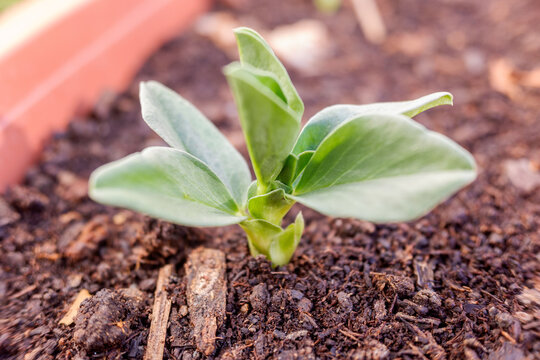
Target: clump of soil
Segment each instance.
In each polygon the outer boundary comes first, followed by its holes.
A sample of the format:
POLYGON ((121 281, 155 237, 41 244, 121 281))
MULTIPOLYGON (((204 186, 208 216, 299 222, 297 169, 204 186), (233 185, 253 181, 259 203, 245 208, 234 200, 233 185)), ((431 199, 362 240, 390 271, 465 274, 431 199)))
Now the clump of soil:
POLYGON ((335 43, 333 56, 324 61, 318 73, 304 74, 292 70, 291 76, 305 102, 308 116, 333 103, 358 103, 409 99, 442 89, 455 94, 455 107, 432 110, 418 117, 420 122, 457 140, 473 153, 479 165, 479 180, 417 222, 378 225, 356 220, 330 219, 303 207, 293 209, 289 222, 301 209, 306 219, 306 231, 291 264, 274 270, 266 260, 249 256, 245 237, 238 228, 194 229, 173 225, 128 211, 96 204, 86 197, 86 181, 91 171, 100 165, 151 145, 162 144, 141 120, 137 92, 139 79, 156 79, 175 89, 205 112, 246 155, 231 96, 220 69, 231 60, 208 40, 189 31, 166 45, 149 59, 128 91, 113 98, 105 97, 87 117, 74 119, 68 130, 52 139, 22 185, 10 188, 0 199, 0 300, 0 358, 51 359, 95 358, 142 359, 145 348, 158 269, 169 262, 176 265, 176 276, 169 287, 173 301, 165 350, 166 359, 203 359, 196 346, 188 313, 184 265, 188 253, 200 245, 219 248, 226 254, 227 299, 225 323, 217 329, 216 348, 210 358, 230 359, 275 358, 282 359, 341 358, 364 359, 515 359, 540 357, 540 192, 521 188, 512 181, 504 163, 523 160, 540 165, 539 92, 524 88, 524 97, 510 98, 494 90, 489 80, 490 63, 503 57, 525 70, 537 66, 540 38, 536 25, 540 7, 534 0, 515 0, 510 11, 505 1, 477 2, 419 1, 379 1, 390 36, 383 46, 369 45, 363 38, 349 5, 333 17, 315 13, 311 1, 291 0, 277 6, 273 0, 261 0, 234 11, 242 23, 270 27, 312 17, 324 22, 335 43), (58 325, 81 289, 91 293, 74 325, 58 325), (137 293, 136 300, 123 292, 130 287, 137 293))
POLYGON ((75 319, 75 324, 73 332, 73 342, 87 351, 93 351, 102 350, 108 347, 115 346, 123 343, 129 338, 132 333, 132 328, 137 329, 143 319, 141 310, 144 306, 143 301, 143 294, 137 288, 114 291, 107 289, 102 289, 93 296, 83 302, 75 319))

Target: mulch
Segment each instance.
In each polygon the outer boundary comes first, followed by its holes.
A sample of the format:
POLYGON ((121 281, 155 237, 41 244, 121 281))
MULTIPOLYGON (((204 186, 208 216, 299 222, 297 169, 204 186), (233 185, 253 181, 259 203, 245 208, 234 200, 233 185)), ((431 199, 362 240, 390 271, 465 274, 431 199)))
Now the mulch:
MULTIPOLYGON (((518 84, 507 91, 494 83, 501 59, 515 67, 515 73, 532 71, 540 59, 540 4, 533 0, 471 2, 459 0, 379 2, 390 35, 382 46, 366 43, 348 2, 336 15, 317 14, 310 1, 292 0, 278 4, 271 0, 258 0, 233 9, 220 5, 243 23, 269 28, 313 17, 325 25, 332 38, 331 54, 311 74, 292 69, 291 76, 306 104, 306 119, 325 106, 337 103, 361 103, 410 99, 442 89, 454 93, 456 105, 432 110, 416 119, 431 129, 450 136, 473 153, 479 166, 479 179, 424 217, 411 223, 377 225, 359 220, 331 219, 296 205, 286 222, 302 211, 306 220, 305 234, 290 264, 274 270, 264 258, 250 258, 244 235, 239 228, 199 229, 181 227, 128 211, 96 204, 86 197, 88 175, 99 165, 161 142, 141 121, 137 82, 151 78, 172 87, 200 108, 247 156, 232 98, 220 69, 232 60, 210 40, 190 30, 165 45, 147 61, 125 94, 104 94, 90 115, 74 118, 66 132, 55 135, 47 145, 38 164, 29 170, 23 184, 9 188, 0 198, 0 359, 143 359, 158 271, 166 263, 176 264, 170 289, 173 301, 165 353, 165 359, 204 359, 196 348, 186 308, 185 262, 188 254, 199 246, 221 249, 226 255, 227 298, 226 319, 218 331, 213 359, 540 359, 540 190, 522 183, 540 170, 540 89, 518 84), (81 305, 81 314, 71 326, 57 324, 82 288, 95 295, 81 305), (530 165, 516 175, 508 169, 523 161, 530 165)), ((509 87, 519 80, 518 76, 506 79, 509 87)))

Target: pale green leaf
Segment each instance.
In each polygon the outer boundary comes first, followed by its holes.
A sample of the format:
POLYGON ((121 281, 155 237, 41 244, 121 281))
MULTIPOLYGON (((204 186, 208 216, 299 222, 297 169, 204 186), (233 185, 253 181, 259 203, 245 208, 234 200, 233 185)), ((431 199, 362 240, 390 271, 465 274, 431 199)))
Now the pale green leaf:
POLYGON ((267 71, 275 75, 281 89, 286 97, 288 106, 296 113, 296 116, 299 120, 303 114, 304 106, 285 68, 276 56, 273 51, 263 38, 258 33, 251 29, 245 27, 241 27, 234 30, 237 42, 241 64, 248 64, 256 68, 267 71))
POLYGON ((283 183, 283 184, 290 185, 294 179, 295 177, 298 159, 298 157, 297 156, 293 154, 289 154, 285 161, 282 169, 280 173, 277 178, 277 180, 283 183))
POLYGON ((304 228, 304 221, 302 213, 298 213, 294 223, 289 225, 287 228, 273 238, 270 244, 269 251, 269 256, 273 265, 278 266, 284 265, 289 262, 297 247, 302 235, 304 228))
POLYGON ((260 184, 267 186, 275 179, 282 169, 283 165, 291 150, 298 134, 300 125, 294 114, 278 96, 261 83, 250 66, 243 66, 237 63, 231 63, 224 70, 233 92, 237 105, 240 119, 255 173, 260 184))
POLYGON ((251 177, 248 166, 242 156, 207 118, 194 106, 175 92, 161 84, 153 81, 140 83, 140 97, 143 117, 147 124, 172 147, 186 151, 202 161, 219 177, 229 190, 238 204, 242 205, 246 202, 247 189, 251 181, 251 177))
POLYGON ((403 221, 414 219, 424 214, 459 189, 472 181, 476 175, 475 161, 468 152, 445 136, 429 131, 406 116, 374 114, 351 119, 338 126, 322 142, 305 168, 291 198, 324 214, 339 217, 354 217, 376 222, 403 221))
POLYGON ((364 105, 336 105, 328 107, 319 112, 311 118, 302 130, 294 147, 293 154, 298 155, 305 151, 312 150, 316 150, 323 139, 334 129, 342 123, 354 117, 373 113, 377 114, 381 113, 386 114, 399 114, 412 117, 419 113, 439 105, 452 104, 452 94, 445 92, 438 92, 410 101, 377 103, 364 105))
POLYGON ((298 160, 296 164, 295 174, 293 178, 293 189, 296 185, 294 182, 299 176, 307 165, 311 158, 315 152, 314 150, 310 150, 302 152, 298 156, 298 160))
POLYGON ((294 202, 285 197, 285 193, 283 189, 277 189, 267 193, 250 198, 248 202, 248 209, 252 217, 266 220, 274 224, 279 225, 282 219, 290 209, 294 203, 294 202))
POLYGON ((142 213, 178 224, 192 226, 220 226, 238 223, 246 218, 239 214, 238 206, 221 180, 202 162, 193 156, 181 150, 163 147, 152 147, 126 157, 98 168, 91 176, 89 187, 89 194, 92 199, 105 204, 122 207, 138 211, 142 213))
POLYGON ((261 254, 267 257, 269 256, 269 248, 273 238, 284 230, 280 227, 265 220, 259 219, 254 219, 250 220, 246 220, 239 224, 247 234, 250 251, 254 256, 261 254))

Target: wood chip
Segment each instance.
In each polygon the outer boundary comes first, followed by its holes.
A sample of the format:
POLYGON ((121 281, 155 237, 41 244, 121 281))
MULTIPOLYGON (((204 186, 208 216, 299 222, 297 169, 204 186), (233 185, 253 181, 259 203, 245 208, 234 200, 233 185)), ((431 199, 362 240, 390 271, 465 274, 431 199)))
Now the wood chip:
POLYGON ((508 160, 504 163, 505 167, 506 174, 514 186, 525 193, 530 193, 538 187, 540 187, 540 171, 535 164, 531 161, 527 159, 520 159, 516 160, 508 160))
POLYGON ((173 265, 169 264, 161 268, 159 272, 155 293, 154 303, 152 312, 150 329, 146 351, 144 358, 146 360, 162 360, 163 358, 167 327, 172 302, 169 297, 166 289, 170 282, 170 278, 173 271, 173 265))
POLYGON ((65 316, 59 321, 59 324, 62 324, 67 326, 71 325, 74 321, 74 319, 77 314, 81 304, 84 300, 91 297, 90 293, 85 289, 81 289, 83 290, 80 290, 65 316))
POLYGON ((386 28, 383 20, 375 0, 352 0, 357 19, 367 40, 375 44, 380 44, 386 39, 386 28))
POLYGON ((225 256, 223 252, 215 249, 199 248, 191 253, 185 266, 187 283, 187 299, 191 322, 194 328, 194 337, 198 350, 207 355, 213 354, 215 348, 215 340, 217 328, 225 321, 226 299, 225 256))
POLYGON ((74 241, 70 241, 63 253, 63 255, 73 261, 78 261, 96 251, 100 243, 106 239, 108 235, 108 230, 107 226, 108 220, 108 216, 102 215, 95 216, 83 226, 74 241))
POLYGON ((434 279, 433 267, 429 262, 420 260, 416 257, 413 263, 414 267, 414 272, 417 278, 417 283, 419 287, 426 289, 431 289, 434 279))

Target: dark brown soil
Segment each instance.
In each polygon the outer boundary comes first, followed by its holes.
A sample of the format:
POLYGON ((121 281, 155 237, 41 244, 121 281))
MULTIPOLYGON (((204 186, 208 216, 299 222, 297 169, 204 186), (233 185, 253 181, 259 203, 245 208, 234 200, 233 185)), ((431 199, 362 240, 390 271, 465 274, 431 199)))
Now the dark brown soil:
POLYGON ((154 79, 169 85, 200 107, 238 146, 244 148, 231 97, 220 69, 231 60, 208 40, 190 31, 168 44, 148 60, 128 92, 117 97, 104 96, 90 116, 75 119, 66 133, 56 135, 46 147, 39 164, 29 171, 23 186, 13 186, 0 199, 0 359, 141 359, 144 353, 159 266, 174 262, 173 302, 165 354, 166 359, 202 359, 194 344, 186 308, 184 265, 188 252, 200 245, 222 249, 226 253, 228 286, 226 322, 219 329, 214 357, 224 359, 343 359, 505 359, 540 358, 540 191, 520 188, 520 181, 511 182, 505 163, 523 158, 540 168, 540 93, 533 88, 523 88, 513 99, 492 89, 489 79, 490 65, 502 57, 521 70, 532 70, 540 57, 540 4, 534 0, 448 1, 379 1, 390 35, 382 47, 366 43, 348 4, 334 16, 317 15, 309 1, 258 0, 234 11, 241 23, 269 27, 313 17, 325 23, 335 43, 332 56, 322 64, 318 74, 305 75, 291 70, 291 75, 307 107, 306 118, 327 105, 408 99, 444 89, 455 94, 455 107, 435 109, 417 119, 431 129, 450 135, 473 153, 481 170, 477 181, 419 221, 382 226, 355 220, 330 219, 303 208, 307 223, 302 241, 290 265, 273 270, 265 260, 249 256, 244 236, 239 228, 193 229, 172 225, 128 211, 99 205, 86 198, 86 177, 99 165, 161 141, 141 121, 136 88, 140 79, 154 79), (84 302, 73 325, 58 325, 79 291, 86 288, 94 297, 84 302))

